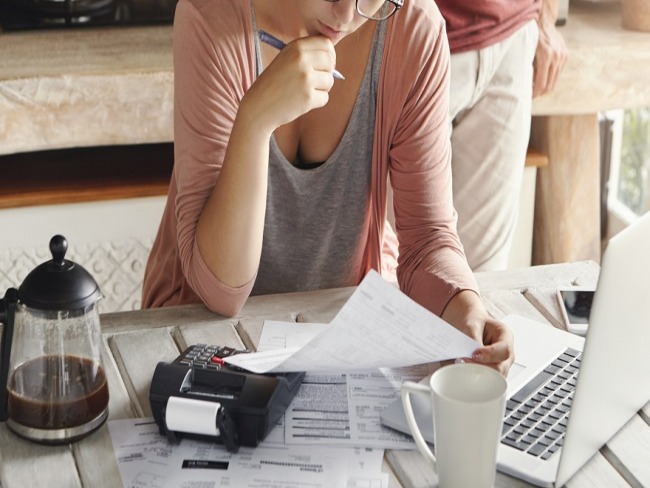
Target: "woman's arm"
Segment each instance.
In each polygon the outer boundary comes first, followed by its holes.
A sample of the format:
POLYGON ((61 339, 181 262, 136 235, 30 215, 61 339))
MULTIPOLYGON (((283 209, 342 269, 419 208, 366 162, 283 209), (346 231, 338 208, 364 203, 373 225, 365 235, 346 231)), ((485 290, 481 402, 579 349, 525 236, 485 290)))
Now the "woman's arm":
POLYGON ((233 287, 240 286, 250 280, 257 272, 261 253, 267 190, 269 150, 269 140, 274 130, 306 113, 327 103, 329 91, 333 84, 334 51, 332 43, 324 37, 311 37, 293 42, 283 49, 244 96, 239 106, 219 177, 202 213, 197 230, 198 244, 206 263, 221 280, 233 287), (326 57, 329 51, 332 55, 330 62, 326 57))
MULTIPOLYGON (((465 289, 478 291, 475 279, 467 263, 456 229, 457 216, 453 205, 452 188, 450 126, 448 115, 449 95, 449 52, 442 18, 439 13, 428 11, 422 14, 416 10, 411 13, 411 18, 395 19, 395 25, 387 43, 386 62, 382 67, 385 79, 380 88, 380 95, 387 103, 396 100, 387 112, 386 119, 395 126, 386 128, 379 138, 385 138, 382 145, 389 148, 388 159, 399 248, 397 275, 402 291, 439 316, 453 295, 465 289)), ((434 3, 420 1, 411 3, 429 9, 435 9, 434 3)))
POLYGON ((175 111, 175 178, 179 189, 176 201, 177 235, 183 273, 191 287, 212 310, 227 315, 235 314, 246 300, 259 265, 266 203, 269 139, 274 130, 310 110, 326 103, 333 80, 331 72, 336 62, 332 43, 324 38, 308 38, 291 43, 280 53, 259 78, 255 80, 255 62, 250 39, 253 35, 250 16, 238 2, 219 2, 218 7, 203 3, 201 12, 189 1, 181 0, 176 11, 174 31, 175 111), (224 301, 224 290, 230 297, 224 301))
MULTIPOLYGON (((472 360, 490 365, 505 374, 514 360, 512 337, 505 325, 490 318, 479 296, 476 281, 467 263, 456 229, 456 213, 453 206, 451 182, 450 123, 448 118, 449 56, 443 24, 435 13, 428 13, 437 22, 438 30, 421 23, 425 15, 417 15, 410 26, 408 21, 399 27, 411 33, 410 38, 398 30, 390 40, 407 39, 402 44, 392 45, 396 52, 408 53, 407 57, 422 56, 417 65, 420 71, 416 75, 409 73, 412 79, 399 116, 391 143, 390 160, 390 173, 393 189, 397 232, 400 244, 398 275, 401 289, 415 300, 482 344, 472 360)), ((403 54, 401 59, 405 66, 414 66, 413 60, 405 61, 403 54)), ((414 1, 424 9, 431 8, 431 4, 414 1)))

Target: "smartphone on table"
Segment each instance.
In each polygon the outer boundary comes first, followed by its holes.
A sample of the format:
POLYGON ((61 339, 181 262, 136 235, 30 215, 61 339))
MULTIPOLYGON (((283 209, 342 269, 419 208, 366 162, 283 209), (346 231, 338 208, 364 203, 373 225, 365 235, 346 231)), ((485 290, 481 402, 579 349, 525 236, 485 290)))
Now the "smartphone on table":
POLYGON ((594 289, 572 286, 558 287, 557 292, 557 296, 564 321, 568 331, 572 333, 585 336, 589 323, 589 316, 595 291, 594 289))

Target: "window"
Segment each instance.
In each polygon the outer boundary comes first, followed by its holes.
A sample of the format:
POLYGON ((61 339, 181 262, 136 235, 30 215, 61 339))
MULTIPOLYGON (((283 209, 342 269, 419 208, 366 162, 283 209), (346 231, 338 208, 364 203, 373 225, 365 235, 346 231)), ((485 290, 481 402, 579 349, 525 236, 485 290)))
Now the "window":
POLYGON ((608 216, 607 229, 607 234, 612 235, 642 215, 650 210, 650 108, 633 109, 612 111, 605 113, 602 121, 607 121, 611 129, 611 144, 603 144, 603 156, 611 158, 608 166, 609 174, 607 189, 607 212, 608 216))
POLYGON ((650 107, 641 109, 629 110, 624 111, 623 118, 620 160, 619 175, 617 193, 618 200, 638 216, 649 210, 650 202, 650 107))

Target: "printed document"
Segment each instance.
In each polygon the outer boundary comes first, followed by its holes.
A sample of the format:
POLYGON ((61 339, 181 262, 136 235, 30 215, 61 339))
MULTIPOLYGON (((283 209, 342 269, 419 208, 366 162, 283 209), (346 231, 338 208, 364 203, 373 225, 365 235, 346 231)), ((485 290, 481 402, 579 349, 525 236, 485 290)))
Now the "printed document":
POLYGON ((381 472, 383 450, 371 449, 310 446, 271 446, 264 443, 255 448, 241 447, 237 453, 230 453, 220 444, 183 438, 180 444, 170 444, 165 436, 161 435, 155 422, 150 418, 110 420, 108 426, 124 488, 273 488, 281 487, 302 488, 388 488, 388 474, 381 472))
MULTIPOLYGON (((400 395, 401 384, 406 380, 417 381, 434 371, 437 363, 402 368, 369 370, 343 373, 307 373, 296 396, 285 412, 284 419, 267 437, 267 441, 283 444, 298 444, 360 446, 387 449, 415 449, 412 437, 381 425, 380 412, 400 395)), ((289 347, 301 347, 329 326, 322 324, 270 321, 264 323, 257 350, 264 351, 289 347)))
POLYGON ((418 304, 382 278, 376 271, 370 271, 336 316, 326 328, 303 346, 231 356, 225 360, 235 366, 257 373, 307 371, 330 372, 383 368, 397 368, 469 356, 481 345, 418 304))

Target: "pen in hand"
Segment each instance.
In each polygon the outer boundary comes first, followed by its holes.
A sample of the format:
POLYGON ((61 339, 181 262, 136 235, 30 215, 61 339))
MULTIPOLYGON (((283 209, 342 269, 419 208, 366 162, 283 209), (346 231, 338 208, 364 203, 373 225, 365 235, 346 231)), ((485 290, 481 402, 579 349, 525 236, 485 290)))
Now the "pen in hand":
MULTIPOLYGON (((283 49, 286 46, 284 42, 272 35, 262 30, 258 31, 260 41, 265 43, 279 50, 283 49)), ((341 80, 345 80, 345 78, 339 71, 335 69, 332 74, 334 78, 341 80)))

